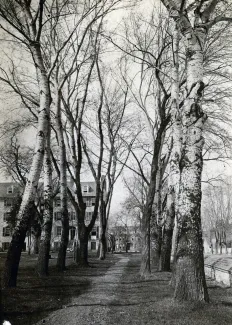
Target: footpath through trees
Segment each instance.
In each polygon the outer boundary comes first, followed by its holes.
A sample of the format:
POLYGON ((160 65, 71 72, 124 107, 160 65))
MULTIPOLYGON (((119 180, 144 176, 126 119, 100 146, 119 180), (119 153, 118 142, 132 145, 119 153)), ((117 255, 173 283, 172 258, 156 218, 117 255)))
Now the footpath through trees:
MULTIPOLYGON (((19 277, 19 288, 9 289, 12 298, 18 299, 18 312, 24 308, 24 314, 17 318, 10 312, 10 302, 6 296, 9 292, 4 292, 4 300, 7 318, 14 324, 35 325, 43 324, 56 325, 90 325, 94 324, 99 325, 115 324, 120 325, 134 324, 141 325, 145 324, 160 325, 225 325, 232 324, 232 288, 220 288, 212 281, 208 282, 211 300, 210 304, 185 303, 179 304, 173 301, 173 290, 169 284, 172 273, 166 272, 155 272, 145 281, 139 276, 139 271, 141 256, 137 254, 117 254, 108 255, 106 261, 91 260, 92 267, 77 269, 70 265, 64 275, 52 274, 44 283, 31 285, 32 277, 28 275, 24 279, 25 269, 19 277), (29 290, 31 295, 31 301, 28 300, 29 290), (22 294, 27 295, 27 299, 23 298, 22 294), (19 299, 26 299, 23 301, 19 302, 19 299)), ((11 308, 15 310, 15 304, 11 308)))

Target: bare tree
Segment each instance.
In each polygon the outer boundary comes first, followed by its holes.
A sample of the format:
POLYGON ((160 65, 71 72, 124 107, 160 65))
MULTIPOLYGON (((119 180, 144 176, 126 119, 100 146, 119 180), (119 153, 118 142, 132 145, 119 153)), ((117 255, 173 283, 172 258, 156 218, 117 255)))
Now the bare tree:
POLYGON ((33 204, 43 162, 45 139, 46 138, 49 115, 49 111, 51 99, 50 94, 50 89, 47 75, 42 56, 40 41, 43 25, 44 2, 40 2, 35 11, 32 8, 30 3, 16 3, 12 1, 3 1, 0 6, 0 15, 3 20, 3 24, 1 28, 18 41, 25 45, 29 50, 32 56, 35 66, 40 90, 39 95, 39 108, 37 133, 35 151, 32 164, 25 189, 18 217, 18 223, 14 231, 8 252, 3 273, 3 287, 16 286, 16 281, 21 253, 29 222, 31 218, 31 209, 33 204), (22 11, 23 15, 20 14, 22 11))
POLYGON ((213 16, 216 7, 222 1, 194 1, 188 6, 185 2, 168 0, 162 0, 170 15, 177 24, 179 30, 185 42, 187 71, 186 69, 187 85, 187 92, 185 96, 181 115, 183 136, 180 163, 180 180, 178 210, 178 232, 176 262, 175 279, 176 280, 174 297, 178 300, 186 300, 208 301, 208 296, 204 271, 204 267, 200 209, 201 205, 201 189, 202 157, 203 139, 202 134, 206 120, 206 116, 202 109, 201 102, 205 85, 203 81, 203 51, 206 40, 207 33, 210 27, 220 20, 229 20, 221 16, 213 16), (190 20, 189 18, 190 13, 192 15, 190 20))
POLYGON ((142 230, 143 228, 143 244, 141 268, 140 271, 141 275, 146 277, 150 272, 150 225, 154 200, 156 189, 157 179, 163 142, 167 126, 170 120, 170 116, 167 108, 170 96, 170 81, 166 73, 170 68, 167 60, 168 54, 168 48, 170 44, 167 32, 167 24, 165 27, 162 19, 158 19, 158 25, 156 30, 153 25, 154 13, 153 11, 149 21, 146 22, 146 37, 144 38, 144 33, 143 28, 140 28, 138 23, 139 17, 134 17, 133 21, 134 27, 133 31, 134 41, 131 35, 127 34, 128 47, 123 50, 129 55, 137 60, 141 60, 141 70, 140 79, 139 96, 134 96, 138 105, 145 114, 152 138, 152 154, 150 172, 148 179, 148 190, 146 202, 143 213, 142 230), (149 100, 151 96, 151 92, 155 98, 155 118, 151 119, 149 112, 149 100), (148 84, 147 88, 144 87, 147 82, 148 84))
POLYGON ((231 223, 231 186, 230 182, 225 181, 221 184, 221 182, 213 184, 208 184, 204 192, 202 211, 202 215, 203 229, 209 233, 211 249, 213 253, 218 253, 222 254, 222 248, 224 244, 226 251, 228 242, 227 237, 229 224, 231 223))

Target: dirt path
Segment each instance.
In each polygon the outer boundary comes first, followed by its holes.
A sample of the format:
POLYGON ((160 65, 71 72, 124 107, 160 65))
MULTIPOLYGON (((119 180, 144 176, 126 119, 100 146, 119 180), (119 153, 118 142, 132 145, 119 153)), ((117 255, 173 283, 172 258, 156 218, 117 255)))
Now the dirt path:
MULTIPOLYGON (((48 317, 43 324, 56 325, 109 325, 113 324, 118 325, 201 325, 228 325, 232 324, 232 293, 231 289, 224 289, 217 287, 210 288, 211 304, 178 303, 174 303, 172 299, 173 291, 169 285, 170 273, 155 272, 148 281, 143 281, 139 276, 140 255, 118 256, 119 261, 107 271, 105 275, 99 277, 93 281, 91 287, 87 291, 76 298, 74 297, 69 305, 63 306, 63 309, 52 313, 48 317)), ((36 325, 42 324, 42 322, 38 322, 36 325)))
POLYGON ((5 292, 5 303, 8 317, 15 315, 12 311, 16 309, 22 315, 12 318, 12 325, 91 325, 194 325, 232 325, 232 288, 221 288, 211 280, 208 284, 211 304, 177 303, 173 302, 173 290, 169 285, 171 273, 154 272, 148 280, 144 281, 139 276, 140 254, 132 254, 116 255, 108 255, 106 261, 100 261, 95 258, 91 260, 92 268, 77 269, 75 265, 71 265, 63 275, 59 275, 54 272, 46 279, 37 279, 29 273, 23 276, 22 272, 18 288, 10 292, 5 292), (11 297, 8 302, 6 297, 11 297))
POLYGON ((107 320, 107 316, 110 310, 110 305, 115 301, 117 293, 117 288, 129 260, 128 256, 119 255, 117 263, 108 269, 105 275, 94 278, 90 287, 82 294, 77 297, 72 297, 71 301, 68 305, 63 305, 62 308, 52 313, 46 318, 36 323, 36 325, 42 324, 57 325, 77 325, 77 324, 81 325, 100 324, 98 325, 110 324, 107 320))

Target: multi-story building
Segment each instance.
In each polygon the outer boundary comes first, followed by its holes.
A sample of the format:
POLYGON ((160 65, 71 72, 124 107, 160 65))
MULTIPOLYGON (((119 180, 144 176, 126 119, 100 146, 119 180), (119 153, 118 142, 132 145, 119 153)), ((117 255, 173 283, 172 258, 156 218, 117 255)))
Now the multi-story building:
POLYGON ((7 250, 9 246, 9 244, 11 240, 12 226, 9 224, 12 224, 11 216, 10 212, 21 190, 19 186, 15 183, 0 183, 0 250, 7 250))
MULTIPOLYGON (((83 199, 86 204, 86 211, 85 222, 87 226, 89 224, 94 210, 96 193, 96 182, 81 182, 83 199)), ((59 247, 60 243, 62 227, 61 222, 61 203, 59 193, 54 200, 54 215, 52 231, 52 250, 56 251, 59 247)), ((73 251, 74 246, 74 242, 78 235, 77 230, 77 221, 74 208, 71 204, 68 205, 69 215, 69 244, 68 249, 73 251)), ((99 242, 99 216, 95 223, 95 225, 90 235, 88 246, 89 250, 97 250, 99 242)))
POLYGON ((132 226, 126 226, 128 227, 120 226, 114 226, 116 227, 111 227, 110 232, 114 237, 114 242, 115 246, 114 248, 115 252, 124 252, 122 251, 129 252, 137 252, 141 251, 141 234, 139 230, 132 226))
MULTIPOLYGON (((17 183, 0 183, 0 250, 4 251, 8 249, 11 238, 12 230, 9 223, 10 212, 15 201, 18 196, 22 190, 17 183)), ((61 238, 62 227, 61 220, 61 203, 59 194, 54 198, 53 219, 52 233, 51 244, 51 248, 53 251, 57 251, 59 247, 61 238)), ((95 204, 96 190, 96 186, 95 182, 82 182, 82 192, 84 201, 86 204, 86 215, 85 220, 87 226, 91 219, 95 204)), ((74 209, 70 201, 68 205, 69 217, 69 244, 68 249, 72 250, 74 246, 74 242, 78 235, 77 228, 77 221, 74 209)), ((99 243, 99 217, 98 217, 93 228, 89 238, 89 250, 97 250, 99 243)), ((31 241, 26 239, 25 244, 25 250, 31 242, 31 241)))

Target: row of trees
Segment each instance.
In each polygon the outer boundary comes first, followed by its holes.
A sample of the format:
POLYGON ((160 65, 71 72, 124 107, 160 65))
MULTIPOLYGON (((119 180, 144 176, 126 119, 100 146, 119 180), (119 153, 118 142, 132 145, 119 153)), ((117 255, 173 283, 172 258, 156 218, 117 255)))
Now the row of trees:
POLYGON ((16 174, 25 187, 16 224, 7 256, 3 277, 3 286, 15 286, 21 253, 27 230, 37 213, 35 204, 41 172, 43 166, 43 219, 37 270, 40 276, 48 274, 49 255, 53 214, 52 201, 57 191, 53 187, 53 175, 55 171, 59 179, 59 189, 61 201, 62 227, 61 243, 56 266, 64 271, 69 228, 67 201, 68 196, 75 210, 78 223, 78 246, 76 260, 81 264, 88 264, 88 238, 98 215, 99 206, 101 213, 101 257, 104 258, 106 247, 105 231, 114 184, 121 171, 122 166, 117 167, 117 156, 123 161, 127 159, 120 134, 124 132, 124 137, 134 132, 125 128, 129 121, 125 114, 125 109, 128 104, 127 95, 127 87, 113 79, 109 67, 104 66, 104 42, 101 36, 105 18, 117 8, 119 1, 92 2, 54 1, 40 1, 39 4, 25 1, 6 1, 1 4, 0 13, 3 20, 1 27, 6 41, 11 43, 11 47, 20 49, 21 55, 25 55, 26 59, 19 62, 19 58, 11 58, 8 69, 1 68, 1 80, 7 89, 11 89, 22 100, 22 105, 29 110, 28 125, 33 121, 36 128, 36 142, 32 158, 31 166, 26 178, 19 166, 20 161, 15 159, 16 174), (83 199, 81 184, 81 168, 87 163, 96 183, 96 195, 94 211, 89 226, 85 222, 85 214, 86 206, 83 199), (108 182, 106 196, 103 201, 104 184, 103 175, 108 182), (74 192, 67 184, 67 172, 74 186, 74 192))
MULTIPOLYGON (((126 210, 133 206, 142 213, 142 248, 141 275, 147 277, 151 271, 151 264, 159 265, 159 270, 170 270, 170 264, 174 224, 176 224, 174 285, 175 283, 175 299, 209 301, 204 272, 203 248, 201 228, 201 187, 203 159, 228 158, 226 150, 230 143, 225 127, 230 121, 228 114, 228 99, 231 95, 228 89, 229 75, 230 49, 226 47, 230 37, 230 3, 222 0, 203 0, 199 1, 163 0, 152 7, 148 3, 149 12, 143 13, 144 6, 128 1, 72 1, 68 0, 32 2, 10 0, 0 4, 1 28, 5 44, 10 44, 4 56, 7 60, 8 68, 1 64, 1 81, 5 88, 12 91, 21 101, 21 109, 26 108, 28 112, 22 128, 26 125, 34 125, 36 129, 36 140, 29 172, 16 167, 16 174, 25 185, 16 225, 8 252, 3 277, 3 286, 15 286, 22 247, 29 226, 37 214, 36 198, 41 175, 43 180, 44 210, 37 271, 41 275, 48 275, 48 266, 52 224, 52 200, 56 193, 53 183, 54 174, 58 175, 62 212, 62 239, 56 266, 64 271, 69 227, 67 204, 69 198, 75 210, 78 224, 78 247, 75 260, 82 264, 88 264, 88 238, 100 210, 100 257, 105 259, 106 245, 106 232, 114 184, 124 168, 131 170, 136 176, 136 184, 125 181, 132 197, 126 210), (96 183, 96 198, 93 216, 89 224, 85 223, 85 206, 81 188, 81 177, 83 168, 88 168, 96 183), (119 14, 123 7, 126 18, 115 31, 110 25, 117 9, 119 14), (8 53, 12 48, 20 51, 20 57, 8 53), (67 181, 67 176, 71 178, 75 191, 71 189, 67 181), (116 64, 109 60, 109 52, 115 58, 116 64)), ((11 122, 11 131, 21 129, 11 122)), ((14 173, 15 168, 7 168, 14 173)))
POLYGON ((139 82, 131 77, 128 82, 136 103, 144 111, 153 141, 149 141, 149 147, 139 147, 144 152, 133 156, 136 168, 129 167, 140 177, 140 193, 134 191, 131 198, 141 206, 142 218, 143 246, 141 269, 141 275, 148 276, 151 270, 151 257, 160 270, 170 270, 171 249, 174 250, 175 266, 174 278, 175 298, 179 300, 187 299, 208 301, 204 270, 201 216, 201 189, 203 160, 230 159, 229 145, 231 137, 226 130, 227 123, 231 123, 228 101, 231 95, 228 89, 229 74, 227 69, 231 54, 225 43, 225 38, 230 38, 230 17, 226 16, 232 7, 228 2, 212 1, 162 1, 168 12, 168 18, 161 5, 158 15, 157 10, 151 14, 150 19, 141 18, 147 24, 141 24, 138 17, 132 16, 131 22, 132 30, 127 26, 126 42, 124 46, 113 40, 115 46, 120 47, 127 55, 141 64, 139 89, 134 91, 139 82), (148 101, 150 101, 153 95, 156 109, 155 117, 151 113, 148 101), (174 223, 176 226, 175 248, 172 248, 174 223), (145 168, 150 164, 150 170, 145 168), (140 194, 145 192, 145 198, 140 194))

